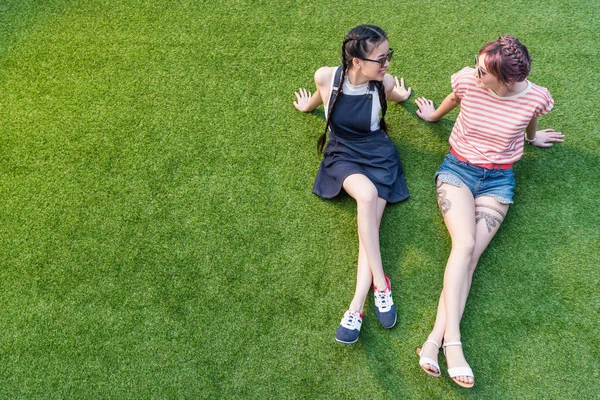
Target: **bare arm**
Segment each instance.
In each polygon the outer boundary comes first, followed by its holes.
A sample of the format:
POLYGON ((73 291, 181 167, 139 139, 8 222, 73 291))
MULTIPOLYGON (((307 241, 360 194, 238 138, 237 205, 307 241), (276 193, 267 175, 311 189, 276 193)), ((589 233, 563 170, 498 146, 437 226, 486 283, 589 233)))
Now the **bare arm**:
POLYGON ((295 94, 297 100, 293 102, 295 108, 302 112, 310 112, 320 105, 324 103, 323 98, 329 98, 329 87, 331 83, 333 68, 327 67, 322 67, 317 70, 314 75, 314 78, 316 86, 316 90, 314 94, 312 94, 304 88, 300 88, 295 94))
POLYGON ((310 92, 303 88, 300 88, 299 91, 294 93, 297 99, 293 104, 298 111, 305 112, 310 112, 323 103, 319 90, 317 89, 314 94, 310 92))
POLYGON ((564 142, 564 136, 562 133, 558 132, 551 128, 538 131, 538 117, 534 116, 531 120, 527 127, 525 131, 525 140, 529 143, 537 147, 551 147, 553 144, 553 142, 564 142))
POLYGON ((431 100, 424 98, 417 98, 415 101, 419 108, 416 113, 421 118, 426 121, 433 122, 439 121, 440 119, 455 108, 460 105, 460 99, 452 92, 446 97, 436 110, 433 103, 431 100))
POLYGON ((525 131, 526 131, 525 140, 529 142, 529 143, 533 143, 536 139, 537 134, 536 136, 538 125, 538 117, 534 116, 529 123, 525 131))
POLYGON ((410 87, 406 89, 404 84, 404 80, 402 77, 399 82, 398 78, 393 76, 389 74, 386 74, 383 82, 385 90, 386 96, 386 100, 398 102, 402 102, 407 100, 410 97, 412 90, 410 87))

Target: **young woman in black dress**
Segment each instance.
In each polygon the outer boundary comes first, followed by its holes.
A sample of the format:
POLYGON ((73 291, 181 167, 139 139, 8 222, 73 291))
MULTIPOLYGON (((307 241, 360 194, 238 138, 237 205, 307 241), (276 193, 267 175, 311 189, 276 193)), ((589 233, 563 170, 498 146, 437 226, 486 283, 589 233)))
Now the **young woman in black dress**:
POLYGON ((312 94, 302 87, 296 94, 295 108, 302 112, 309 112, 324 103, 327 121, 324 134, 319 138, 318 147, 324 154, 312 192, 323 198, 329 199, 338 195, 342 188, 356 200, 359 242, 357 281, 355 294, 336 332, 335 338, 338 342, 348 344, 358 341, 365 301, 372 283, 374 287, 376 315, 383 328, 392 328, 397 320, 396 308, 392 299, 390 282, 383 269, 379 243, 379 225, 386 204, 400 202, 409 196, 398 152, 388 134, 385 119, 387 100, 401 102, 410 98, 411 88, 405 89, 403 81, 386 73, 394 51, 389 46, 386 34, 381 28, 370 25, 361 25, 352 29, 346 36, 342 45, 342 65, 338 67, 320 67, 315 74, 316 92, 312 94), (329 141, 325 144, 329 128, 329 141))

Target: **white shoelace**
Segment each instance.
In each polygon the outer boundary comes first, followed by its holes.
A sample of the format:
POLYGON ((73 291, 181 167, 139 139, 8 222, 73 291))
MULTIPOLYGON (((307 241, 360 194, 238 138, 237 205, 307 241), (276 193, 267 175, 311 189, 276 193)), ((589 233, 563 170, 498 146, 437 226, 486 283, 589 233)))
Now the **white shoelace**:
POLYGON ((393 302, 391 290, 387 289, 384 291, 375 291, 375 305, 379 310, 381 312, 386 312, 390 310, 394 303, 393 302))
POLYGON ((344 316, 340 324, 342 326, 345 328, 352 330, 360 330, 360 328, 362 324, 362 318, 361 320, 360 315, 358 312, 354 313, 348 310, 344 315, 344 316))

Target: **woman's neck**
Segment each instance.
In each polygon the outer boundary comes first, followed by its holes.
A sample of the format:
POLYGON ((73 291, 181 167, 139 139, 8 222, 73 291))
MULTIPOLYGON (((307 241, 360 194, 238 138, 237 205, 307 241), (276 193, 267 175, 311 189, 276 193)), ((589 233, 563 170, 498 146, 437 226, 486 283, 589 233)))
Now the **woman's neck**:
POLYGON ((527 81, 522 81, 520 82, 516 82, 510 85, 502 85, 495 89, 491 89, 500 97, 508 97, 513 96, 522 92, 528 87, 527 81))
POLYGON ((368 78, 363 75, 359 69, 352 67, 348 69, 347 76, 349 83, 355 86, 359 86, 369 81, 368 78))

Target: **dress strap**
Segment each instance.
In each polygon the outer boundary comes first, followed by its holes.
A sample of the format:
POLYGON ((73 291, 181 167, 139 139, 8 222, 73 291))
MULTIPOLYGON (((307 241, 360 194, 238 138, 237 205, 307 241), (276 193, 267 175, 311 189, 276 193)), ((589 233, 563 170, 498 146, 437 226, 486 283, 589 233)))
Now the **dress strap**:
POLYGON ((338 91, 341 78, 341 76, 343 71, 343 67, 341 66, 339 66, 336 70, 334 74, 332 93, 334 91, 338 91))
POLYGON ((343 66, 339 66, 335 72, 334 73, 332 88, 330 95, 329 101, 328 105, 332 104, 333 98, 334 100, 337 96, 338 92, 340 88, 339 87, 343 70, 343 66))

